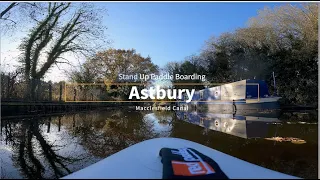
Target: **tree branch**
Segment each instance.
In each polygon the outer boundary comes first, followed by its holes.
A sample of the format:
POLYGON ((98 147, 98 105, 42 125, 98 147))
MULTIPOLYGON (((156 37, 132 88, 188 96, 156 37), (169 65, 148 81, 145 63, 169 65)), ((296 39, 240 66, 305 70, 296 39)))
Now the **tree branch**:
POLYGON ((12 3, 4 10, 0 13, 0 18, 1 20, 3 16, 14 7, 20 3, 14 2, 12 3))
POLYGON ((10 21, 15 24, 18 24, 16 22, 10 19, 6 18, 0 18, 0 19, 10 21))

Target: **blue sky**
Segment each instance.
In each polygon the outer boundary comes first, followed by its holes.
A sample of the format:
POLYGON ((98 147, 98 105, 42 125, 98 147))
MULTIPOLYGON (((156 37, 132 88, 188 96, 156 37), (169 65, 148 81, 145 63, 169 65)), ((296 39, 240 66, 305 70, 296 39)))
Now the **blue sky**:
MULTIPOLYGON (((272 7, 286 4, 284 3, 266 3, 268 2, 254 3, 247 2, 239 3, 223 2, 218 3, 214 2, 174 2, 170 3, 160 2, 147 2, 143 3, 133 2, 98 2, 95 4, 108 10, 103 16, 103 24, 109 29, 105 32, 112 41, 111 47, 119 49, 136 49, 138 53, 145 57, 149 55, 154 63, 161 67, 167 63, 173 61, 182 61, 184 58, 193 54, 198 54, 205 43, 212 35, 216 37, 225 32, 231 32, 240 27, 245 27, 249 18, 257 15, 259 10, 267 6, 272 7)), ((17 64, 13 61, 18 56, 19 52, 17 48, 20 42, 20 38, 25 36, 25 33, 21 32, 15 37, 1 38, 1 62, 9 62, 9 64, 17 64)), ((45 80, 51 80, 55 81, 66 80, 66 74, 54 66, 45 76, 45 80)), ((61 69, 69 70, 73 67, 60 68, 61 69)), ((85 60, 74 60, 74 62, 82 62, 85 60)), ((8 70, 13 68, 4 68, 8 70)))

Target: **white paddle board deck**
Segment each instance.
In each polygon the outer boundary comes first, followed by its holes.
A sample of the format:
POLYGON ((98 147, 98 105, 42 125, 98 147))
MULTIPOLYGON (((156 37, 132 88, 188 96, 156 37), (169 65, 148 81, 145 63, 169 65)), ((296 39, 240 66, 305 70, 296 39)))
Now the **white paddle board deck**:
POLYGON ((131 146, 100 161, 83 169, 63 177, 62 179, 99 179, 103 178, 107 179, 111 178, 134 179, 162 179, 162 172, 163 166, 161 162, 161 157, 159 156, 159 152, 163 147, 172 148, 186 148, 184 147, 192 148, 213 159, 219 165, 222 170, 230 179, 237 178, 246 178, 281 179, 290 179, 294 178, 297 179, 297 177, 292 176, 281 173, 255 165, 210 148, 194 142, 177 138, 156 138, 141 142, 131 146))

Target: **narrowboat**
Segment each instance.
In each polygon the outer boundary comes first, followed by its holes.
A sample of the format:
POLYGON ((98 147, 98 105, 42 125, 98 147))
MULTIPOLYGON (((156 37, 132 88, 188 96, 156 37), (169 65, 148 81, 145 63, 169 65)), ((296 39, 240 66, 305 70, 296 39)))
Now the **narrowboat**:
POLYGON ((187 97, 183 96, 177 103, 180 105, 184 105, 189 107, 188 109, 199 111, 218 113, 239 113, 237 114, 257 113, 259 114, 268 113, 280 110, 279 100, 281 97, 274 95, 270 95, 268 87, 266 82, 262 80, 250 80, 248 79, 213 87, 203 89, 195 92, 190 102, 186 102, 187 97))

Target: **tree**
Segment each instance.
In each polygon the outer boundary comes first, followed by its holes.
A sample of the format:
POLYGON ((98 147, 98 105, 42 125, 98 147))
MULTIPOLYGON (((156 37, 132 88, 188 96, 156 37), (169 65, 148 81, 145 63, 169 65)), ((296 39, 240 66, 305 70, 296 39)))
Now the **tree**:
MULTIPOLYGON (((191 80, 185 80, 175 79, 175 75, 177 74, 182 75, 191 75, 195 74, 200 75, 205 75, 207 74, 206 63, 207 62, 200 58, 203 58, 201 57, 196 55, 193 55, 186 57, 184 61, 182 62, 170 62, 165 65, 164 70, 165 71, 171 75, 173 75, 173 79, 172 83, 203 83, 203 81, 199 79, 195 80, 189 79, 191 80)), ((189 86, 191 85, 174 85, 174 88, 186 89, 190 89, 192 88, 197 89, 201 89, 204 87, 200 85, 189 86)))
POLYGON ((177 73, 178 73, 180 65, 178 62, 168 62, 163 69, 164 71, 172 75, 176 74, 177 73))
POLYGON ((246 38, 250 35, 261 41, 261 44, 267 48, 267 55, 271 65, 270 70, 275 72, 279 91, 284 96, 284 100, 291 103, 316 105, 318 103, 315 101, 318 97, 318 76, 317 78, 318 70, 318 7, 317 3, 306 3, 298 5, 286 5, 277 7, 273 9, 267 8, 260 11, 258 16, 251 18, 247 31, 243 37, 246 38), (260 35, 252 30, 260 29, 260 35))
POLYGON ((94 58, 93 56, 92 62, 96 63, 97 66, 100 67, 100 75, 105 79, 109 81, 116 81, 119 74, 129 75, 133 75, 141 73, 142 74, 149 74, 158 72, 158 66, 153 64, 150 57, 143 57, 137 53, 135 49, 126 50, 120 49, 109 49, 105 51, 98 52, 94 58))
MULTIPOLYGON (((99 82, 97 83, 108 82, 108 83, 115 82, 127 82, 130 80, 120 80, 118 75, 122 74, 125 75, 146 74, 158 73, 158 66, 153 64, 150 57, 143 57, 137 53, 135 49, 126 50, 120 49, 109 49, 107 50, 98 52, 93 56, 87 59, 79 71, 74 71, 69 74, 71 74, 70 79, 75 82, 80 83, 92 83, 99 82)), ((112 93, 111 91, 112 96, 124 95, 128 98, 129 89, 125 86, 116 87, 112 85, 107 87, 109 91, 112 89, 117 89, 112 93)), ((84 91, 87 91, 88 87, 84 87, 84 91)), ((137 83, 142 81, 136 80, 137 83)))
POLYGON ((118 78, 119 74, 128 75, 132 75, 140 73, 145 74, 157 73, 159 69, 158 66, 153 64, 150 57, 143 57, 137 53, 135 49, 128 50, 118 49, 109 49, 107 50, 98 52, 94 55, 87 59, 85 63, 84 62, 80 70, 81 71, 73 71, 71 74, 70 79, 76 82, 85 82, 87 83, 100 82, 104 80, 111 82, 115 81, 120 82, 118 78))
POLYGON ((290 38, 293 37, 297 39, 303 40, 306 46, 312 47, 317 46, 318 32, 318 7, 317 3, 302 3, 304 4, 294 5, 289 4, 285 5, 276 7, 273 9, 267 7, 262 10, 258 11, 258 16, 251 18, 248 22, 250 28, 260 29, 264 29, 264 33, 262 33, 259 39, 266 37, 270 39, 264 42, 267 44, 276 43, 278 49, 283 47, 290 48, 292 42, 290 38))
POLYGON ((88 55, 95 51, 99 46, 98 42, 104 39, 103 34, 104 27, 101 24, 101 17, 98 15, 99 11, 95 11, 94 6, 89 3, 81 3, 79 4, 67 3, 50 2, 46 4, 44 13, 45 14, 33 17, 33 21, 37 22, 28 35, 23 41, 20 46, 22 53, 20 62, 22 62, 24 66, 25 78, 29 86, 30 98, 34 99, 37 86, 37 81, 44 76, 47 71, 54 65, 60 63, 69 63, 68 60, 63 57, 66 53, 80 53, 86 55, 88 55))
POLYGON ((82 66, 78 72, 78 70, 74 70, 70 73, 70 77, 71 81, 79 83, 92 83, 96 82, 99 78, 98 77, 98 72, 96 67, 92 67, 95 65, 87 61, 82 66))

